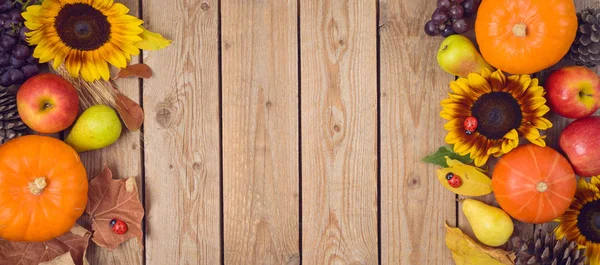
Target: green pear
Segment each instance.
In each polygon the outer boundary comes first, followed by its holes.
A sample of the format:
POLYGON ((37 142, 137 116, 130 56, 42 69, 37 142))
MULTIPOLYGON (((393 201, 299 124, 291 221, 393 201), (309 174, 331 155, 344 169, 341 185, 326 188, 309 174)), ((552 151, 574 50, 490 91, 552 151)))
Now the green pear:
POLYGON ((100 105, 95 105, 85 110, 78 119, 65 140, 65 142, 75 149, 78 152, 82 152, 104 148, 116 142, 119 137, 120 137, 122 129, 122 124, 115 110, 108 106, 99 104, 100 105))
POLYGON ((492 66, 488 64, 477 50, 471 41, 471 40, 464 36, 458 34, 454 34, 444 39, 439 48, 437 54, 437 61, 440 67, 445 71, 453 75, 461 77, 466 77, 470 73, 481 73, 484 67, 491 71, 495 70, 492 66))
POLYGON ((483 244, 494 247, 500 246, 506 243, 512 234, 514 229, 514 225, 510 216, 502 209, 488 205, 482 202, 472 199, 467 199, 463 201, 462 210, 471 226, 476 238, 483 244))

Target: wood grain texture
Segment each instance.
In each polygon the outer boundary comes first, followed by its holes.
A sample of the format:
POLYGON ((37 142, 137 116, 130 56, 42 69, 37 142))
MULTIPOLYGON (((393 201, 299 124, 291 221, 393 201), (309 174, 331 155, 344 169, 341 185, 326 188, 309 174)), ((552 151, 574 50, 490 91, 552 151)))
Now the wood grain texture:
MULTIPOLYGON (((100 172, 105 164, 112 170, 115 178, 127 178, 132 177, 136 179, 138 187, 142 187, 142 174, 143 170, 142 165, 142 149, 140 145, 140 132, 129 132, 123 125, 123 132, 120 138, 115 144, 103 149, 82 153, 81 158, 86 168, 88 176, 90 179, 100 172)), ((143 242, 134 239, 124 243, 114 250, 110 250, 96 246, 95 244, 90 244, 87 254, 87 258, 91 265, 103 265, 107 264, 122 265, 142 265, 144 261, 143 250, 143 242)), ((122 93, 139 103, 140 97, 140 86, 137 78, 129 78, 127 79, 121 79, 116 81, 117 86, 122 93)), ((130 10, 129 15, 138 16, 140 8, 137 0, 125 0, 120 2, 126 5, 130 10)), ((132 58, 131 64, 139 63, 140 58, 137 56, 132 58)), ((89 227, 89 220, 83 218, 81 223, 89 227)), ((140 199, 143 203, 143 194, 140 188, 140 199)), ((118 71, 114 68, 113 76, 118 71)))
POLYGON ((380 90, 381 134, 381 241, 382 264, 453 264, 445 244, 445 222, 452 226, 456 225, 456 202, 454 194, 444 189, 435 176, 438 167, 419 161, 443 145, 446 132, 443 128, 444 121, 439 115, 441 108, 439 102, 447 96, 448 84, 455 78, 440 69, 435 59, 437 49, 442 39, 425 36, 422 26, 435 8, 435 1, 426 2, 405 0, 379 1, 380 15, 379 27, 380 41, 380 70, 381 86, 380 90))
POLYGON ((220 200, 219 63, 218 0, 193 1, 187 0, 143 1, 144 24, 151 30, 162 34, 173 41, 170 46, 163 50, 144 52, 143 61, 153 69, 154 77, 143 81, 143 100, 145 112, 144 134, 146 231, 146 265, 178 264, 182 265, 203 264, 212 265, 221 263, 220 234, 220 200))
POLYGON ((299 208, 298 87, 297 1, 266 0, 225 0, 221 2, 222 44, 223 151, 224 264, 299 264, 299 208))
POLYGON ((302 202, 303 264, 377 264, 377 106, 376 9, 376 1, 359 1, 307 0, 300 3, 301 50, 302 146, 302 202))

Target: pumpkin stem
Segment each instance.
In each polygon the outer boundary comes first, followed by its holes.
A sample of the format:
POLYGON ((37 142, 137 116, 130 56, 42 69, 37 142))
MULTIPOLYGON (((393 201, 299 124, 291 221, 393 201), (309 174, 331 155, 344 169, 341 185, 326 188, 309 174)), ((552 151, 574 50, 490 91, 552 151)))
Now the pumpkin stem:
POLYGON ((517 23, 519 24, 514 25, 512 29, 513 34, 518 37, 525 37, 527 32, 527 28, 526 24, 522 23, 517 23))
POLYGON ((548 189, 549 188, 547 183, 542 181, 543 182, 539 182, 536 186, 536 190, 539 192, 546 192, 548 189))
POLYGON ((43 191, 46 186, 47 186, 47 181, 46 183, 45 177, 37 177, 33 182, 29 182, 29 188, 31 193, 35 195, 40 195, 43 191))

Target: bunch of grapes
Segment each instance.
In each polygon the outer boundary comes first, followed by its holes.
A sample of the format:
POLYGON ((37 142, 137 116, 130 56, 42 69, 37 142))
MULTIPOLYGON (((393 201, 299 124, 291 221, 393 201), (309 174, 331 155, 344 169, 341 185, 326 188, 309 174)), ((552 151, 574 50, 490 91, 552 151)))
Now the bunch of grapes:
POLYGON ((479 4, 479 0, 438 0, 436 9, 432 15, 431 20, 425 24, 425 33, 431 36, 435 36, 441 34, 444 38, 454 34, 461 34, 466 32, 469 28, 467 21, 477 10, 479 4))
POLYGON ((26 38, 25 33, 29 31, 24 25, 24 20, 21 14, 27 5, 30 5, 32 1, 25 1, 26 3, 20 0, 0 0, 0 86, 7 87, 13 85, 19 85, 29 78, 35 75, 39 72, 37 59, 33 57, 33 53, 34 47, 28 45, 26 38))

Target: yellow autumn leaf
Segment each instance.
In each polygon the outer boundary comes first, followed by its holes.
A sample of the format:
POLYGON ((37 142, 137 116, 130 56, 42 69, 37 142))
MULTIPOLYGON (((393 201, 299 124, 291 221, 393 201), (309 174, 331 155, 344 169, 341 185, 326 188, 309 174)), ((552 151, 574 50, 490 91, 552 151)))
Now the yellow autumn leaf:
POLYGON ((446 161, 449 167, 447 168, 440 168, 436 174, 439 181, 445 188, 459 195, 472 196, 481 196, 489 194, 492 192, 491 179, 486 175, 482 169, 474 166, 463 164, 462 162, 446 157, 446 161), (456 188, 450 186, 446 176, 449 172, 459 177, 461 181, 460 187, 456 188))
POLYGON ((139 35, 142 39, 142 41, 137 43, 136 42, 136 47, 143 50, 158 50, 167 47, 171 42, 171 40, 166 39, 160 34, 153 32, 150 31, 142 27, 144 31, 139 35))
POLYGON ((447 247, 452 251, 452 257, 456 264, 457 265, 514 265, 514 261, 516 257, 513 253, 500 249, 488 247, 478 243, 466 235, 458 228, 451 228, 446 223, 446 239, 445 239, 447 247))

